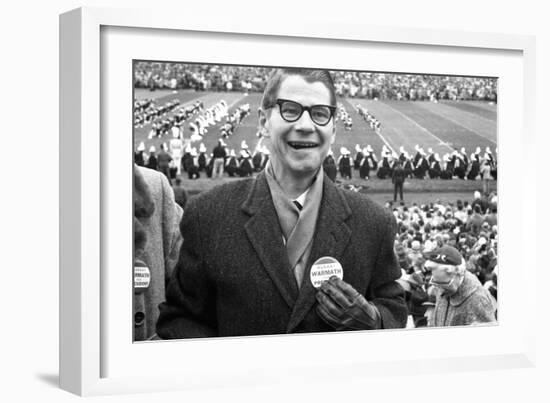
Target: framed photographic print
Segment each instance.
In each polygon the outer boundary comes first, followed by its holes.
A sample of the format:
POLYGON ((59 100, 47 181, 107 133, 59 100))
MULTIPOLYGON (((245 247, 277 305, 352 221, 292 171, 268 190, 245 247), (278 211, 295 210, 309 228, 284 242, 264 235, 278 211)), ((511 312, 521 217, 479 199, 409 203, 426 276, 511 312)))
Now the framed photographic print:
MULTIPOLYGON (((532 114, 534 40, 525 36, 367 27, 358 23, 326 25, 312 19, 288 29, 268 22, 247 21, 237 29, 230 22, 212 18, 181 22, 177 17, 136 10, 78 9, 60 16, 60 91, 61 253, 60 276, 60 384, 66 390, 85 395, 242 385, 309 379, 408 373, 412 370, 443 371, 532 366, 534 297, 525 284, 536 267, 521 236, 533 232, 534 218, 526 204, 530 183, 516 167, 528 158, 533 145, 532 114), (431 236, 421 239, 424 252, 436 251, 431 260, 437 264, 454 263, 453 256, 440 250, 444 244, 476 251, 476 259, 463 262, 469 276, 481 278, 480 267, 494 273, 498 240, 498 316, 487 326, 461 326, 478 322, 441 322, 443 327, 421 326, 409 312, 402 316, 387 303, 392 287, 409 288, 421 273, 406 254, 413 251, 416 232, 431 236), (326 229, 327 241, 304 242, 306 268, 287 275, 295 289, 287 288, 276 269, 254 274, 254 261, 242 258, 256 253, 262 263, 288 253, 288 260, 297 253, 286 245, 293 238, 284 211, 292 211, 306 229, 309 221, 318 235, 324 231, 324 224, 364 199, 352 193, 365 193, 378 203, 370 208, 395 218, 400 237, 394 240, 382 235, 387 245, 368 238, 387 222, 368 221, 370 228, 359 240, 350 236, 365 218, 359 214, 351 222, 326 229), (154 280, 150 261, 136 259, 137 231, 145 221, 136 220, 137 211, 147 219, 160 211, 158 203, 147 213, 147 198, 135 190, 151 171, 171 202, 174 212, 159 218, 163 232, 169 219, 176 234, 180 216, 171 187, 181 183, 191 197, 184 203, 183 243, 163 233, 163 260, 173 260, 166 278, 154 280), (319 207, 321 218, 308 216, 317 178, 293 197, 300 207, 275 204, 257 216, 257 224, 242 223, 240 207, 251 217, 276 191, 268 176, 286 164, 292 172, 323 162, 329 150, 334 155, 335 177, 323 179, 339 198, 334 211, 319 207), (349 332, 315 304, 324 305, 314 276, 335 275, 360 299, 350 320, 376 330, 349 332), (350 270, 359 254, 349 252, 363 242, 376 244, 371 263, 355 263, 377 273, 391 266, 396 271, 373 290, 350 270), (300 89, 296 90, 293 73, 281 76, 276 99, 270 101, 263 95, 273 79, 273 71, 280 68, 330 71, 335 96, 317 79, 297 78, 300 89), (484 214, 493 215, 494 222, 480 221, 476 239, 461 237, 455 220, 466 222, 477 211, 474 192, 485 194, 484 214), (406 204, 400 204, 394 191, 397 171, 409 168, 403 175, 406 204), (284 321, 274 306, 298 306, 284 321), (371 149, 375 158, 367 174, 360 169, 371 149), (153 299, 146 302, 154 281, 165 282, 153 299), (156 306, 165 299, 165 291, 169 297, 161 310, 158 328, 156 306), (414 229, 412 215, 421 217, 422 228, 414 229), (217 193, 222 188, 212 206, 204 195, 217 193), (216 221, 205 213, 219 207, 216 221), (469 199, 469 205, 458 208, 457 199, 469 199), (200 243, 184 231, 193 227, 200 243), (263 182, 263 195, 251 184, 263 182), (394 254, 396 244, 410 251, 394 254), (235 171, 226 169, 235 154, 235 171), (349 176, 343 167, 350 155, 349 176), (166 287, 170 276, 181 279, 166 287), (337 347, 339 354, 322 354, 337 347)), ((481 289, 496 299, 496 276, 487 276, 481 289)), ((453 283, 454 276, 431 279, 440 288, 453 283)), ((292 266, 301 268, 301 253, 292 266)))

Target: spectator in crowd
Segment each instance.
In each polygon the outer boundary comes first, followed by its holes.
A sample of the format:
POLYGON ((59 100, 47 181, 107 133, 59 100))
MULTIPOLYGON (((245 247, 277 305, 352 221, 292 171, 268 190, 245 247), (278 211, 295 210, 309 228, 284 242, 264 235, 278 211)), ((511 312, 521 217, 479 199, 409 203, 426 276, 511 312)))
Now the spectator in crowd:
POLYGON ((480 282, 473 274, 466 270, 466 265, 462 256, 455 248, 446 245, 433 251, 427 256, 426 266, 431 272, 431 282, 436 288, 436 300, 433 321, 433 326, 450 326, 471 325, 483 323, 496 323, 496 302, 487 289, 482 286, 480 282))
POLYGON ((395 281, 401 275, 392 249, 396 223, 391 214, 362 194, 341 190, 325 177, 321 166, 335 135, 334 113, 336 108, 336 97, 331 77, 326 71, 291 69, 275 71, 266 87, 259 113, 259 124, 269 135, 270 159, 266 169, 253 178, 235 181, 216 187, 189 200, 180 228, 184 239, 178 264, 167 291, 167 300, 162 305, 157 330, 161 338, 176 338, 251 335, 389 328, 405 326, 407 312, 402 289, 395 281), (309 277, 313 263, 327 254, 341 262, 346 280, 333 276, 316 290, 309 277))
POLYGON ((156 155, 156 148, 152 145, 149 150, 149 154, 146 167, 150 169, 157 170, 158 170, 158 161, 156 155))
POLYGON ((168 180, 171 185, 170 170, 170 163, 172 159, 171 155, 166 151, 166 147, 164 143, 160 145, 160 150, 157 157, 158 165, 158 170, 164 174, 168 180))
POLYGON ((174 195, 165 176, 157 171, 134 165, 134 287, 133 310, 134 327, 133 336, 135 341, 149 340, 155 336, 155 328, 159 313, 158 305, 165 299, 165 287, 170 277, 177 260, 182 239, 178 226, 183 211, 174 201, 174 195))
POLYGON ((466 225, 466 229, 471 232, 474 236, 476 236, 480 233, 482 225, 484 221, 484 217, 481 214, 481 209, 479 205, 474 205, 473 213, 467 220, 466 225))
POLYGON ((177 176, 175 180, 175 184, 173 187, 175 201, 183 210, 185 207, 185 205, 188 199, 188 193, 184 186, 182 185, 182 181, 181 177, 177 176))

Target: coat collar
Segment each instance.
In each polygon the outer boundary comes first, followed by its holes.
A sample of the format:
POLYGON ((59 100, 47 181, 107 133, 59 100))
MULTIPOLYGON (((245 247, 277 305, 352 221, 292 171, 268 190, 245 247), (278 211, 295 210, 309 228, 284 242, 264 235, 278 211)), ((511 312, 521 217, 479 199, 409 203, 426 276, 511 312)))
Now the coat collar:
POLYGON ((458 288, 456 293, 451 296, 449 300, 452 306, 458 306, 460 305, 477 290, 480 285, 481 285, 479 281, 474 275, 467 271, 466 270, 465 275, 462 284, 458 288))
POLYGON ((265 175, 262 171, 257 177, 245 201, 240 208, 251 217, 244 226, 247 235, 268 274, 292 312, 287 328, 287 332, 292 332, 304 318, 315 303, 315 295, 316 291, 309 279, 311 266, 319 257, 330 256, 340 260, 351 236, 351 230, 345 222, 351 215, 351 210, 344 195, 325 174, 323 182, 323 194, 318 216, 312 247, 304 275, 304 280, 299 290, 296 285, 282 240, 282 234, 265 175))

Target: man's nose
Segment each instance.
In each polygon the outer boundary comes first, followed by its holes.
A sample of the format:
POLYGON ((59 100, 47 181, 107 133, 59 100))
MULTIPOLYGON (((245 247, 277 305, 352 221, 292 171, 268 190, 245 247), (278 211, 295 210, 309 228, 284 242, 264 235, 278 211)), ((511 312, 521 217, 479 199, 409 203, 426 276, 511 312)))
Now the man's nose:
POLYGON ((311 118, 310 111, 304 110, 301 116, 295 124, 296 130, 305 131, 310 132, 315 130, 315 124, 311 118))

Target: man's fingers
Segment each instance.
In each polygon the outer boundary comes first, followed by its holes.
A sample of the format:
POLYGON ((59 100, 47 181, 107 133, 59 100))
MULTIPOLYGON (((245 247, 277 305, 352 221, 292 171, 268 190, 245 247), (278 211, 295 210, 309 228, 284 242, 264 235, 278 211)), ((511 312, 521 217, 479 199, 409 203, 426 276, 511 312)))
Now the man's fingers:
POLYGON ((316 309, 318 314, 325 322, 331 326, 336 329, 340 328, 341 324, 339 320, 331 314, 330 313, 322 304, 318 304, 316 309))
POLYGON ((339 319, 343 313, 342 309, 332 298, 332 297, 326 294, 322 291, 318 291, 316 295, 317 300, 319 304, 323 306, 327 311, 331 313, 331 315, 339 319))
POLYGON ((347 300, 350 301, 348 305, 352 304, 355 300, 360 294, 351 285, 335 276, 333 276, 329 279, 328 284, 332 285, 334 288, 338 289, 340 293, 344 295, 347 300))
POLYGON ((329 296, 334 302, 344 309, 348 309, 353 302, 350 298, 343 293, 339 286, 329 280, 322 283, 320 288, 322 292, 329 296))

